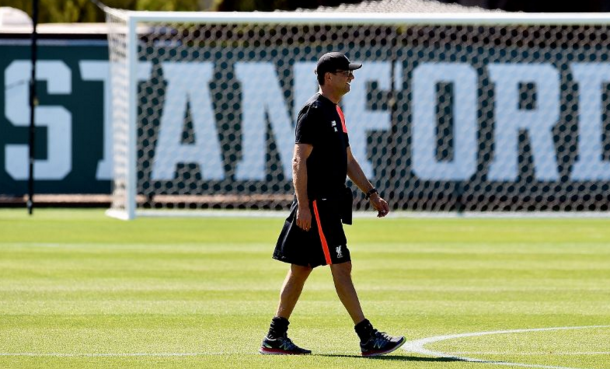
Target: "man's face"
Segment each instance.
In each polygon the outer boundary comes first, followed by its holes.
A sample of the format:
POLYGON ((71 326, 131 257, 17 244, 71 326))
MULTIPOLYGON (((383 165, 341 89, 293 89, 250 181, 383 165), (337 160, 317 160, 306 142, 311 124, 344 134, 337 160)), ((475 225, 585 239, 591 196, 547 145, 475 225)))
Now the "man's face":
POLYGON ((342 95, 347 94, 350 90, 350 82, 355 78, 352 71, 344 70, 339 70, 331 73, 331 80, 330 78, 331 85, 336 92, 342 95))

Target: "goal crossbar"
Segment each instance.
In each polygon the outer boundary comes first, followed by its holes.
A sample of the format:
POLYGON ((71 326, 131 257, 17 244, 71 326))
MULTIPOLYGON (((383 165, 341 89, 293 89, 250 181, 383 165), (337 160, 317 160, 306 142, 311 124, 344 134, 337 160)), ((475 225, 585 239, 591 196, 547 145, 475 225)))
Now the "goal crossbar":
POLYGON ((610 16, 606 13, 507 13, 495 12, 485 13, 334 13, 292 12, 161 12, 139 11, 126 11, 125 16, 137 22, 171 22, 222 24, 256 24, 279 25, 285 24, 300 25, 322 24, 327 25, 475 25, 606 25, 610 23, 610 16))

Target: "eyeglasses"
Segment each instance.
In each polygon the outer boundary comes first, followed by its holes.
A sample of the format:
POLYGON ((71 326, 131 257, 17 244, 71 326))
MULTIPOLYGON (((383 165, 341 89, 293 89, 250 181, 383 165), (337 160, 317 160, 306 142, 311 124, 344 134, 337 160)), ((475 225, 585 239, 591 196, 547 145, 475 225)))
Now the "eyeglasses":
POLYGON ((343 76, 350 77, 354 77, 354 75, 352 71, 351 70, 347 71, 343 70, 338 70, 334 72, 331 73, 336 74, 342 74, 343 76))

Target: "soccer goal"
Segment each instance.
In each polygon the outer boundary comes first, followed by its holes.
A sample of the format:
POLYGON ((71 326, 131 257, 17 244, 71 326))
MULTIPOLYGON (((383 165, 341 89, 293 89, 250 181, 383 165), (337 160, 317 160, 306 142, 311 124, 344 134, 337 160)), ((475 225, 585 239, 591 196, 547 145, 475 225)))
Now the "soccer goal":
MULTIPOLYGON (((113 202, 108 214, 126 219, 149 214, 169 215, 205 209, 286 210, 293 197, 291 164, 295 119, 301 105, 318 89, 314 70, 317 57, 329 51, 343 51, 351 60, 363 63, 342 103, 353 154, 394 210, 437 212, 599 212, 608 210, 610 183, 610 107, 609 18, 601 14, 535 14, 501 13, 436 14, 377 14, 297 12, 235 13, 133 12, 107 9, 112 81, 114 165, 113 202)), ((370 206, 359 193, 354 205, 357 210, 370 206)))

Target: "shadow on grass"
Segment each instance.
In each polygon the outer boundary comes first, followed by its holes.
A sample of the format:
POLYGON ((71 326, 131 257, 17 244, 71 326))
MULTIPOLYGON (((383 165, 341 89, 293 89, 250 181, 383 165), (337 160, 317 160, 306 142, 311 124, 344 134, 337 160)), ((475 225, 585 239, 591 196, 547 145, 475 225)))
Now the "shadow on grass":
POLYGON ((452 358, 444 357, 434 358, 411 356, 401 356, 397 355, 389 356, 364 357, 360 355, 329 354, 316 354, 313 356, 334 357, 357 358, 361 359, 372 360, 394 361, 431 362, 454 362, 465 361, 458 358, 452 358))

